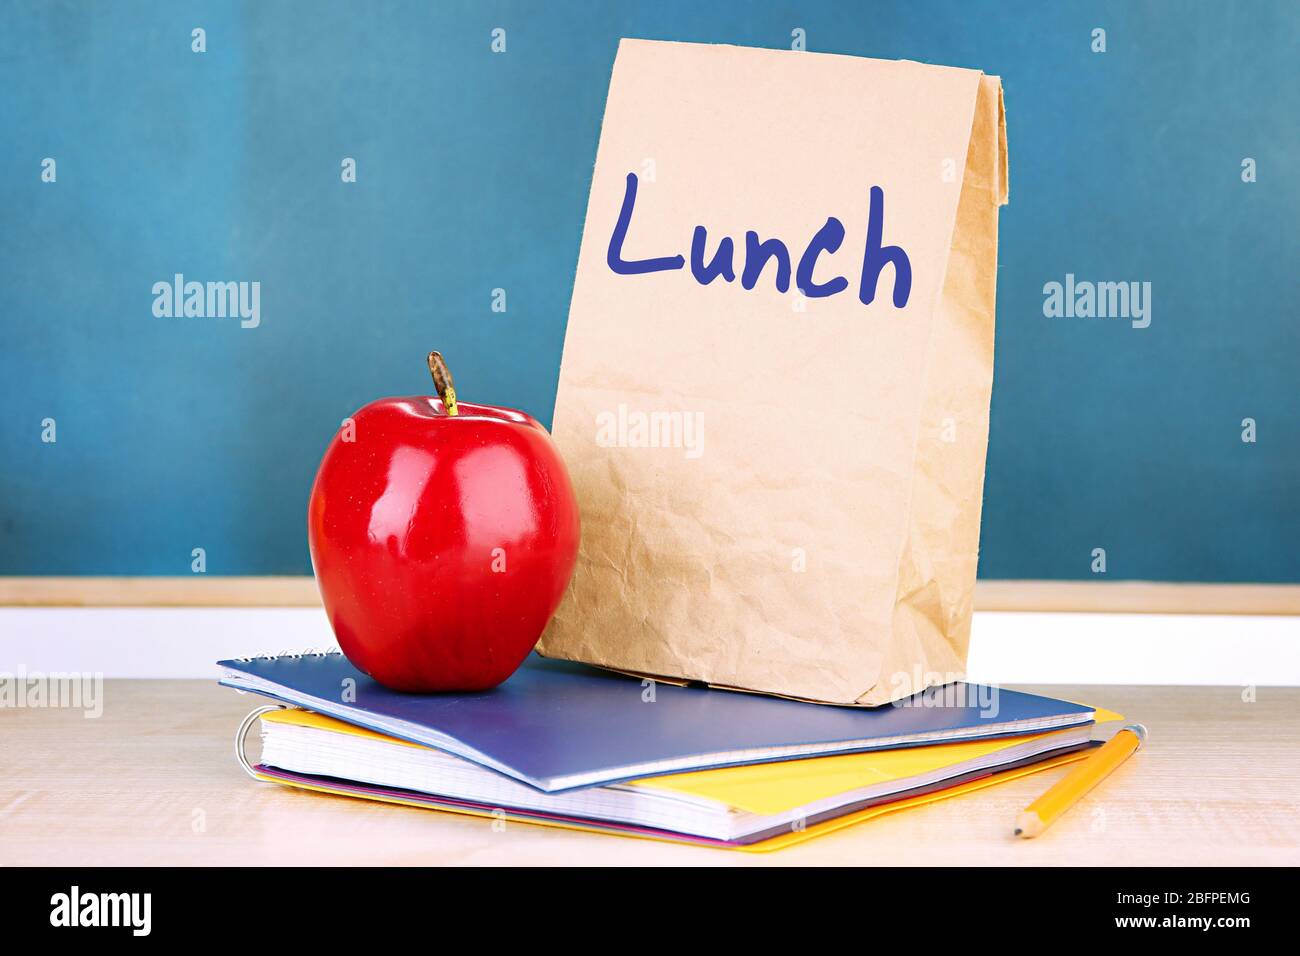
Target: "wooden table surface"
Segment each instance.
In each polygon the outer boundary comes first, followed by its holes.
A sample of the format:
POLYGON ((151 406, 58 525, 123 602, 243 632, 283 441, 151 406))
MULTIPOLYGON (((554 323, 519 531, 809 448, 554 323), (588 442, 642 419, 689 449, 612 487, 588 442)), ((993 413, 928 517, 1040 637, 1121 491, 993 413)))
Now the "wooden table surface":
POLYGON ((1149 726, 1150 744, 1038 840, 1020 842, 1010 835, 1015 814, 1064 770, 1050 771, 905 812, 888 815, 774 854, 738 853, 512 823, 496 830, 486 819, 303 792, 251 780, 236 766, 232 737, 241 718, 261 701, 202 680, 112 681, 105 682, 103 715, 92 720, 73 709, 0 708, 0 865, 507 864, 781 865, 785 864, 932 865, 965 864, 1300 864, 1300 688, 1260 688, 1248 702, 1239 688, 1057 686, 1027 689, 1110 707, 1149 726))

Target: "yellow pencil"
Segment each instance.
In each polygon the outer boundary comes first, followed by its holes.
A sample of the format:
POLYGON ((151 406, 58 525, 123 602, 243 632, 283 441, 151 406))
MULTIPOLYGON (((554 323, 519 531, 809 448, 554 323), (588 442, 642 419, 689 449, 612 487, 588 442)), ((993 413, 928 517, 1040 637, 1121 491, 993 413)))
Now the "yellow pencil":
POLYGON ((1133 754, 1147 739, 1147 730, 1142 724, 1125 725, 1106 743, 1029 805, 1016 819, 1015 835, 1025 838, 1037 837, 1065 811, 1085 795, 1133 754))

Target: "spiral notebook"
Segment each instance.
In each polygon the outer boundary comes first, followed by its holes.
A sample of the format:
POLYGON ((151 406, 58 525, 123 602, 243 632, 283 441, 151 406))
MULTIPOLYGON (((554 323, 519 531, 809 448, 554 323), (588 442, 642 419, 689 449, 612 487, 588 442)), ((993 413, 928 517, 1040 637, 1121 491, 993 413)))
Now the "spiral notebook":
POLYGON ((446 752, 398 740, 301 709, 260 713, 262 749, 258 765, 250 764, 240 744, 239 758, 254 778, 298 788, 461 813, 494 816, 710 845, 746 848, 810 829, 868 809, 951 790, 998 775, 1059 762, 1092 746, 1089 724, 1021 737, 990 739, 706 770, 548 794, 446 752))
POLYGON ((906 700, 876 708, 826 706, 723 690, 659 684, 581 665, 533 656, 505 683, 489 692, 411 695, 383 688, 335 651, 222 661, 220 684, 278 700, 390 736, 448 752, 548 793, 682 771, 1036 733, 1093 722, 1096 710, 1089 706, 1015 691, 960 683, 931 688, 906 700))

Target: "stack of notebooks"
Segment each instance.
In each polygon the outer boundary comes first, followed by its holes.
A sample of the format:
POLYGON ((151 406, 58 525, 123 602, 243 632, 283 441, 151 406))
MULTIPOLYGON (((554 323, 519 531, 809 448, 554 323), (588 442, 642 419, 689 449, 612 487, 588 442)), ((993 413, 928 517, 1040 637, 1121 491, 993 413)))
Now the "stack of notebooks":
POLYGON ((936 800, 1079 759, 1090 749, 1093 722, 1118 716, 1088 706, 1024 693, 957 684, 929 690, 897 704, 876 708, 826 706, 736 692, 647 682, 579 665, 532 656, 510 680, 492 691, 464 694, 413 695, 390 691, 364 675, 336 651, 220 662, 223 684, 289 705, 260 715, 263 748, 256 766, 243 761, 257 779, 309 790, 454 812, 753 851, 775 849, 884 813, 936 800))

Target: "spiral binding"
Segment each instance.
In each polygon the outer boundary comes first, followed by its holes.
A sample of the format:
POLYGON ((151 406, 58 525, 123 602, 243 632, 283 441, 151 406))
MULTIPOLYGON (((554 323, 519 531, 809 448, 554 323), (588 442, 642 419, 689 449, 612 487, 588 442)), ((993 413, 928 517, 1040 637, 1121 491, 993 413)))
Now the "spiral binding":
MULTIPOLYGON (((235 741, 236 758, 244 772, 254 779, 259 779, 254 768, 246 754, 246 740, 248 732, 256 721, 264 714, 274 711, 288 709, 283 705, 268 705, 257 708, 246 715, 236 732, 235 741)), ((298 660, 311 656, 321 659, 342 654, 341 649, 328 647, 326 648, 310 648, 300 651, 281 650, 278 654, 265 653, 252 657, 237 657, 233 659, 242 663, 251 663, 258 660, 274 661, 279 659, 298 660)))
POLYGON ((251 762, 246 755, 246 739, 248 731, 257 720, 264 714, 274 711, 288 709, 282 705, 268 705, 257 708, 249 713, 242 721, 236 733, 235 740, 235 747, 236 757, 242 769, 253 779, 259 779, 251 762))
POLYGON ((337 648, 330 647, 326 648, 310 648, 300 651, 282 650, 276 654, 266 653, 250 657, 237 657, 233 659, 242 663, 251 663, 258 660, 276 661, 283 658, 292 660, 296 660, 311 656, 323 659, 329 656, 339 656, 342 652, 337 648))

